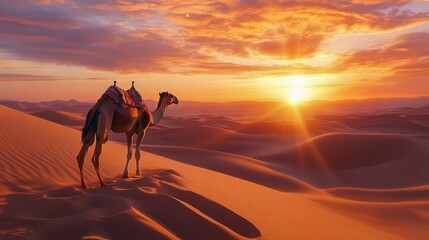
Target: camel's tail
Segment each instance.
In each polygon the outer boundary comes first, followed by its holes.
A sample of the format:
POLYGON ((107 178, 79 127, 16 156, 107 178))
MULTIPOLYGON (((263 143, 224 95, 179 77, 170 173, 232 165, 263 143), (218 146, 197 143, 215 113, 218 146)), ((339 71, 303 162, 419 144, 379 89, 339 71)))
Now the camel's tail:
POLYGON ((87 143, 91 141, 90 133, 96 133, 97 129, 99 113, 99 110, 96 104, 93 108, 91 108, 87 114, 85 124, 82 130, 82 134, 81 139, 82 143, 87 143))

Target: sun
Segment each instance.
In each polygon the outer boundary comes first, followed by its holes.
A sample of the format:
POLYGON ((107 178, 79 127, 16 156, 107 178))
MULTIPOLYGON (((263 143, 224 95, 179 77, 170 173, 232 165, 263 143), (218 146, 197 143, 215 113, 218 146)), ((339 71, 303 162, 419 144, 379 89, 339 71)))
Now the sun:
POLYGON ((312 85, 309 83, 315 79, 313 76, 305 75, 293 75, 291 76, 287 76, 280 79, 283 86, 282 88, 278 90, 283 92, 284 100, 288 103, 292 105, 297 105, 303 102, 310 100, 314 94, 312 85))
POLYGON ((305 88, 301 87, 296 87, 290 89, 287 95, 288 95, 288 99, 291 104, 297 104, 305 100, 307 95, 307 92, 305 88))

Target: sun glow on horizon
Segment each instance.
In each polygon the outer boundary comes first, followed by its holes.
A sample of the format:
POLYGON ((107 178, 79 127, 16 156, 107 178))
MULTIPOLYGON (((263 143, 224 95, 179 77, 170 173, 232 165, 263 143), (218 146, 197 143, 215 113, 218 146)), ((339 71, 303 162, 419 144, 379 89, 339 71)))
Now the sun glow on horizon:
POLYGON ((309 80, 307 76, 301 75, 295 75, 297 76, 292 76, 288 79, 287 84, 288 86, 286 90, 285 96, 288 102, 293 105, 296 105, 303 101, 308 100, 307 99, 309 95, 309 89, 305 86, 308 84, 309 80))
POLYGON ((295 105, 300 103, 301 102, 305 100, 308 93, 305 88, 301 87, 297 87, 290 89, 290 92, 286 95, 288 95, 288 99, 290 103, 295 105))

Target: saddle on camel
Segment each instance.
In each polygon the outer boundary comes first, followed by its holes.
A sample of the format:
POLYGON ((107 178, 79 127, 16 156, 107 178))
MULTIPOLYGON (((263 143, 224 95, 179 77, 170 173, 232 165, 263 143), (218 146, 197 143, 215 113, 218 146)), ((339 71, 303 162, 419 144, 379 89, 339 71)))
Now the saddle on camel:
POLYGON ((137 89, 134 86, 134 81, 132 81, 132 85, 131 88, 125 91, 116 85, 116 81, 114 81, 114 85, 109 87, 105 92, 103 95, 106 95, 113 99, 116 103, 120 104, 123 108, 134 107, 142 111, 148 111, 148 109, 145 103, 137 89))
POLYGON ((89 111, 86 117, 85 125, 82 130, 82 147, 77 157, 78 166, 80 171, 81 183, 82 188, 87 188, 84 179, 82 170, 86 153, 91 145, 96 142, 94 154, 91 160, 93 164, 100 182, 101 187, 105 185, 101 177, 99 169, 99 159, 102 149, 102 144, 108 140, 109 131, 111 130, 116 133, 125 133, 127 140, 127 159, 123 175, 124 179, 128 177, 128 168, 129 162, 132 156, 132 141, 135 133, 137 137, 135 154, 136 164, 136 176, 140 175, 139 163, 140 157, 140 147, 146 131, 149 127, 157 124, 163 117, 168 106, 172 104, 178 104, 178 98, 172 94, 167 92, 159 93, 159 100, 158 105, 155 111, 149 111, 140 94, 134 86, 133 80, 131 88, 125 91, 117 86, 114 80, 114 85, 109 87, 93 107, 89 111))

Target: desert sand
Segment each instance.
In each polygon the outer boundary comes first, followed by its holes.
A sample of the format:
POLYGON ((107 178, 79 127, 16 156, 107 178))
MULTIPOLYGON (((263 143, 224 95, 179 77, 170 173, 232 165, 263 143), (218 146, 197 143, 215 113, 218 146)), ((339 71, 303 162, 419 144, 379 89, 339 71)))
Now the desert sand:
POLYGON ((85 176, 90 189, 80 190, 79 173, 75 158, 80 148, 80 133, 78 129, 88 105, 67 103, 68 108, 59 109, 47 104, 33 104, 31 109, 21 104, 9 103, 8 107, 0 106, 0 239, 280 239, 414 239, 419 240, 428 239, 429 207, 429 133, 429 117, 417 109, 411 109, 371 113, 320 116, 302 120, 299 124, 295 122, 252 119, 249 114, 218 114, 207 112, 201 116, 196 107, 188 117, 170 112, 160 125, 150 128, 144 141, 141 163, 142 177, 134 176, 135 164, 131 162, 129 180, 121 177, 126 158, 125 136, 112 134, 112 140, 104 144, 101 159, 101 172, 108 186, 100 188, 90 159, 92 147, 85 161, 85 176))

